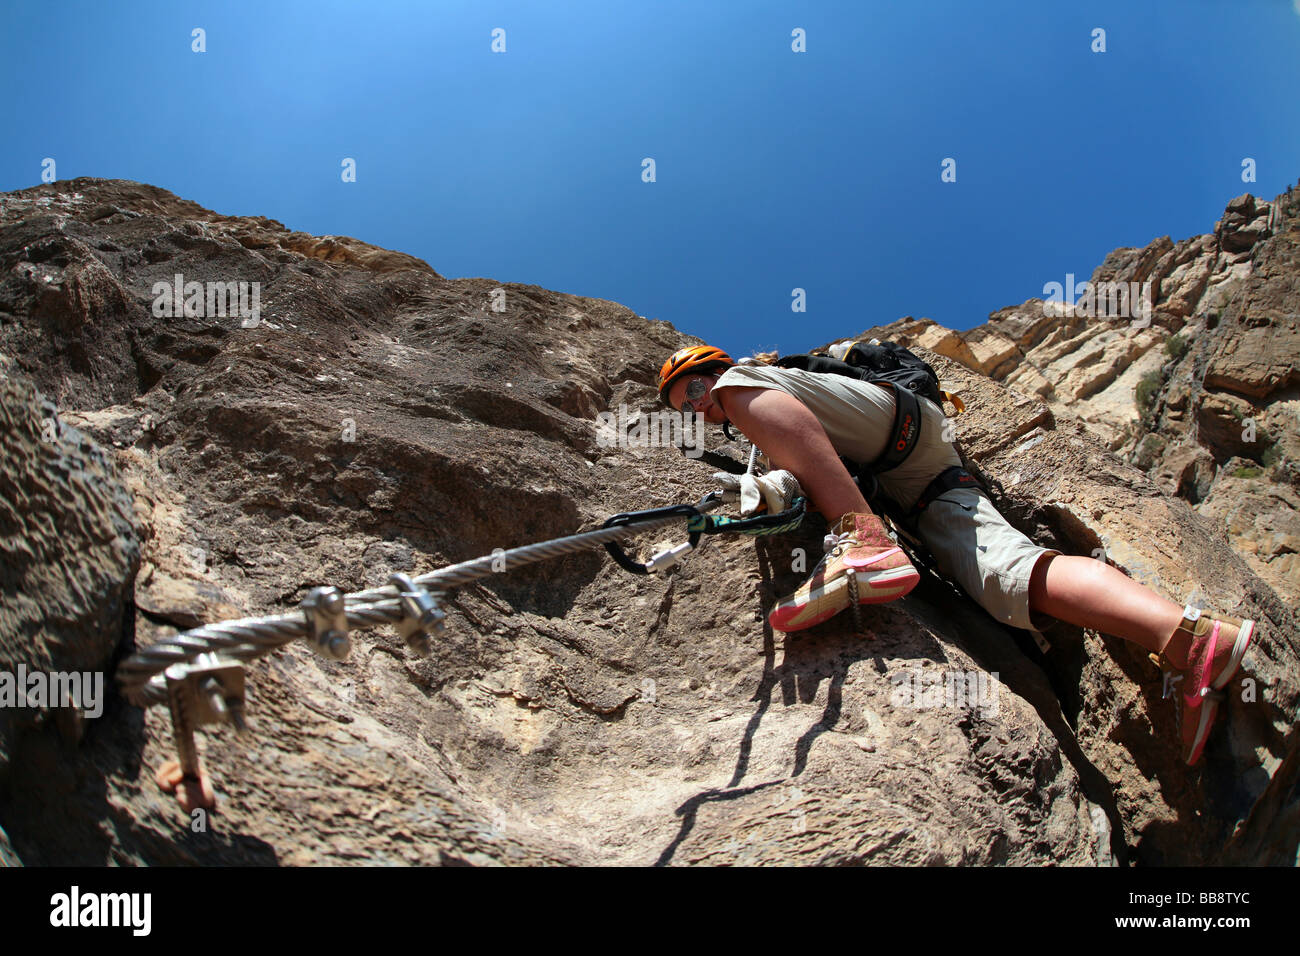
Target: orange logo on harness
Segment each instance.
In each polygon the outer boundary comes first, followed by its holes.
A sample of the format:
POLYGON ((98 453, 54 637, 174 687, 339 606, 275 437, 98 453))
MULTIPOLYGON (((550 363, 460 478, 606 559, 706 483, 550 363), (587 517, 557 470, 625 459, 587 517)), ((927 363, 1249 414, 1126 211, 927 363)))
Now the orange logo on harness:
POLYGON ((902 451, 906 448, 909 438, 913 431, 913 421, 911 415, 907 415, 903 422, 903 427, 901 436, 895 446, 897 451, 902 451))

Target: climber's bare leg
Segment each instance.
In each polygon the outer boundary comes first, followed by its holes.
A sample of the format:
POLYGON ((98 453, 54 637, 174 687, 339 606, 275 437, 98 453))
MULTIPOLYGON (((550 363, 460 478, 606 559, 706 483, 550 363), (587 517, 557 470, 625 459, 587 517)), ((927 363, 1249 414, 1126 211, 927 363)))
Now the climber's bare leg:
POLYGON ((1191 636, 1177 629, 1182 619, 1182 608, 1101 561, 1080 556, 1048 555, 1039 561, 1031 577, 1029 593, 1030 609, 1081 627, 1087 627, 1134 642, 1153 652, 1163 651, 1173 666, 1184 668, 1191 636))
POLYGON ((832 525, 845 513, 872 513, 856 484, 845 469, 818 419, 805 405, 792 395, 778 390, 755 387, 724 388, 712 394, 733 425, 738 428, 767 455, 774 468, 787 470, 794 475, 815 507, 832 525))

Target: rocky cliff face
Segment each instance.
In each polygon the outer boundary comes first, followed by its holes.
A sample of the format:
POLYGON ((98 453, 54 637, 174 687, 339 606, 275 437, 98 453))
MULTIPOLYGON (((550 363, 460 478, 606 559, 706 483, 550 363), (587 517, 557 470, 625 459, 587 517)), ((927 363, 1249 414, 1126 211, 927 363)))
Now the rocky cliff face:
MULTIPOLYGON (((1174 713, 1155 668, 1119 640, 1061 627, 1046 656, 934 576, 901 602, 865 610, 865 637, 844 616, 787 639, 765 627, 767 610, 821 553, 817 521, 780 538, 713 538, 667 576, 630 577, 597 551, 489 578, 450 595, 447 632, 421 660, 389 629, 356 632, 350 660, 326 663, 298 644, 248 667, 250 736, 219 728, 200 737, 220 805, 202 829, 156 788, 151 771, 173 752, 166 708, 137 709, 118 698, 71 736, 38 711, 0 737, 0 858, 45 863, 824 863, 955 864, 1295 862, 1300 835, 1296 618, 1206 519, 1105 446, 1051 391, 1004 387, 1007 361, 979 370, 933 356, 970 405, 959 432, 1012 521, 1048 545, 1109 560, 1169 593, 1258 618, 1265 634, 1198 771, 1181 766, 1174 713)), ((718 439, 700 460, 672 448, 601 447, 592 423, 600 410, 653 409, 656 365, 691 338, 612 303, 485 279, 446 280, 420 261, 349 239, 306 237, 265 219, 220 216, 151 186, 87 178, 0 195, 0 354, 4 355, 5 608, 1 669, 58 666, 51 649, 73 647, 88 668, 206 620, 289 611, 317 584, 356 590, 506 548, 597 526, 616 511, 698 500, 721 462, 738 467, 745 450, 718 439), (217 315, 200 296, 188 312, 186 282, 258 283, 260 311, 217 315), (61 461, 77 462, 79 498, 33 507, 61 461), (12 557, 13 541, 50 567, 12 557), (63 513, 97 515, 74 527, 63 513)))
POLYGON ((1105 293, 1092 299, 1063 290, 1059 302, 1036 299, 992 313, 987 324, 955 333, 928 320, 903 320, 870 333, 927 347, 1083 423, 1107 446, 1146 473, 1167 493, 1183 497, 1213 524, 1220 526, 1249 566, 1293 606, 1300 602, 1300 313, 1300 191, 1292 189, 1268 202, 1246 194, 1231 201, 1212 233, 1176 242, 1165 236, 1140 249, 1118 248, 1091 274, 1090 284, 1105 293))

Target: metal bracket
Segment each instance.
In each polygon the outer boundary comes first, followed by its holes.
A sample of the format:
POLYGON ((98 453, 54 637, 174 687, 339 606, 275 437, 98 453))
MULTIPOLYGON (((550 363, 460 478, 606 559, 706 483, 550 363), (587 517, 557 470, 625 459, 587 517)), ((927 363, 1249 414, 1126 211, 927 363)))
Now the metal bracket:
POLYGON ((245 674, 242 662, 221 659, 216 653, 198 655, 192 663, 171 665, 165 672, 169 698, 174 713, 180 709, 183 724, 189 729, 209 723, 229 723, 241 732, 247 728, 244 717, 245 699, 245 674))
POLYGON ((388 583, 398 590, 403 616, 396 626, 397 631, 414 653, 424 656, 431 654, 430 634, 445 631, 445 613, 438 607, 438 597, 415 584, 406 574, 395 573, 390 575, 388 583))
POLYGON ((350 654, 351 644, 344 595, 336 587, 318 587, 311 590, 301 604, 306 620, 307 633, 305 639, 311 648, 323 658, 336 661, 346 660, 350 654))
POLYGON ((211 723, 229 723, 239 732, 245 731, 245 677, 243 663, 221 659, 214 653, 197 655, 193 662, 173 664, 164 672, 173 732, 178 760, 173 764, 165 764, 158 776, 161 785, 182 795, 182 803, 210 807, 215 801, 200 764, 194 734, 196 727, 211 723))

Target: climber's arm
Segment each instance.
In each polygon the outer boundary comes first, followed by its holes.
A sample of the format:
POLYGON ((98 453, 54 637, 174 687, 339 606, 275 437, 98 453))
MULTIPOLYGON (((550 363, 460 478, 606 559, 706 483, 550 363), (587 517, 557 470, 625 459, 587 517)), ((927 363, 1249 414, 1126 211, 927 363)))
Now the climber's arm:
POLYGON ((797 398, 781 390, 747 386, 725 386, 713 390, 711 394, 733 425, 738 428, 768 456, 773 468, 788 470, 796 477, 814 505, 832 523, 847 512, 872 513, 864 498, 845 468, 817 417, 797 398))

